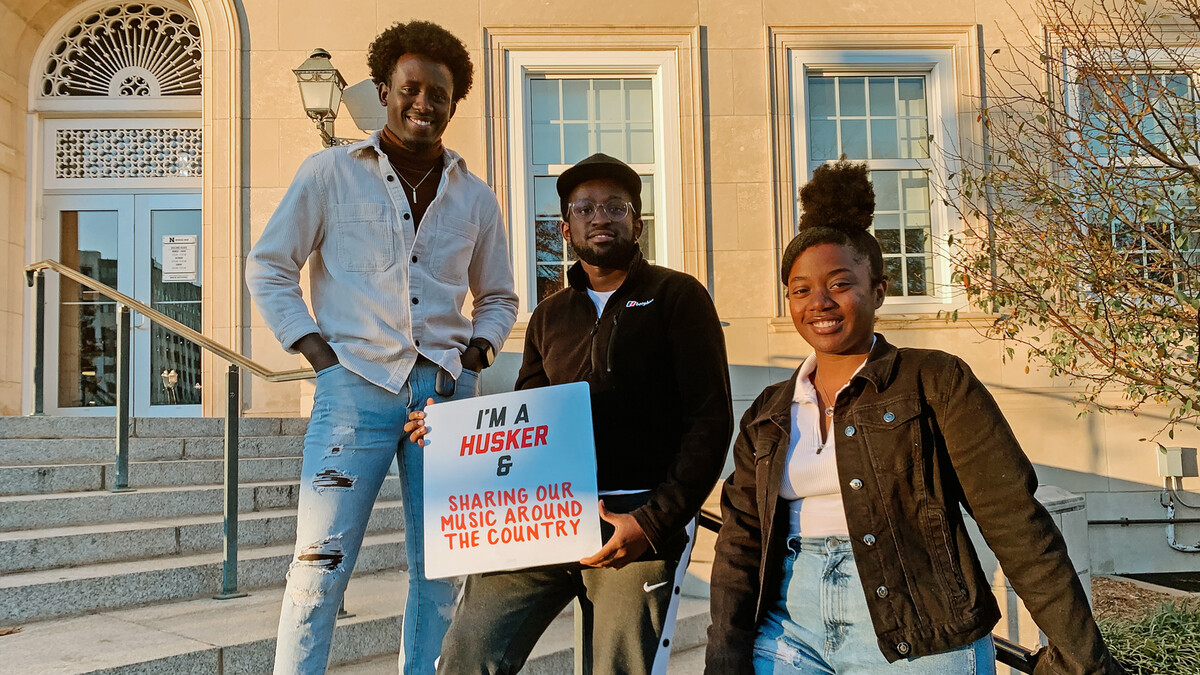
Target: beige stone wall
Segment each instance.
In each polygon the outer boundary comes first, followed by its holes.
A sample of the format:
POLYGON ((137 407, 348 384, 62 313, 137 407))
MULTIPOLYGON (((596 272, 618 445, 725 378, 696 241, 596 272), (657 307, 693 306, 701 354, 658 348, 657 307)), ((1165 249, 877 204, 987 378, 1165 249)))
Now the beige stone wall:
POLYGON ((28 90, 32 56, 46 31, 61 14, 63 3, 56 0, 0 0, 0 346, 0 416, 21 414, 22 386, 25 370, 22 358, 24 306, 27 293, 22 270, 27 258, 26 226, 29 216, 27 162, 27 124, 28 90))
POLYGON ((24 284, 20 269, 24 262, 25 227, 25 129, 21 113, 27 94, 27 75, 16 72, 16 47, 28 30, 27 20, 16 13, 11 3, 6 0, 0 6, 0 342, 9 347, 5 352, 17 352, 16 362, 7 355, 0 359, 0 415, 14 415, 20 412, 22 374, 19 345, 23 344, 21 331, 23 288, 24 284))
MULTIPOLYGON (((465 156, 468 166, 504 191, 507 187, 495 168, 494 147, 503 142, 487 111, 488 30, 584 27, 618 36, 630 25, 643 32, 664 26, 674 35, 698 35, 698 83, 683 95, 699 97, 697 114, 681 123, 683 142, 693 145, 698 159, 683 181, 702 184, 687 211, 703 222, 684 223, 700 235, 687 265, 710 284, 718 310, 725 322, 737 407, 742 410, 767 384, 785 378, 808 351, 786 318, 777 317, 777 259, 781 236, 780 194, 791 194, 788 159, 779 149, 780 115, 785 114, 776 53, 778 36, 836 46, 842 40, 866 46, 932 35, 951 36, 960 66, 957 108, 960 135, 969 140, 975 133, 974 95, 978 94, 978 51, 1001 45, 1001 31, 1016 38, 1029 14, 1017 15, 1005 4, 946 0, 902 5, 878 0, 849 3, 795 2, 791 0, 579 3, 573 0, 423 3, 419 8, 378 0, 343 0, 332 5, 314 0, 243 0, 240 15, 229 0, 196 0, 192 3, 205 32, 205 175, 204 198, 205 332, 275 370, 304 365, 279 347, 245 292, 241 268, 247 248, 257 239, 303 158, 321 148, 318 136, 304 116, 292 72, 314 47, 324 47, 350 84, 366 78, 365 48, 378 32, 395 21, 422 18, 442 23, 465 41, 476 65, 476 85, 449 126, 445 143, 465 156)), ((879 326, 895 344, 939 348, 962 355, 991 388, 1045 481, 1088 496, 1091 518, 1162 516, 1152 444, 1137 441, 1160 429, 1159 410, 1139 415, 1092 415, 1077 421, 1070 387, 1019 360, 1005 363, 1002 346, 979 337, 974 319, 951 324, 932 316, 889 315, 879 326)), ((19 269, 32 249, 24 237, 31 210, 27 185, 27 89, 32 57, 49 26, 78 3, 61 0, 0 0, 0 315, 0 414, 19 414, 24 365, 21 361, 24 289, 19 269)), ((1152 550, 1155 568, 1194 568, 1194 559, 1167 550, 1160 527, 1092 528, 1093 571, 1134 570, 1152 550)), ((311 403, 309 383, 266 384, 247 376, 248 415, 303 414, 311 403)), ((507 345, 500 365, 488 374, 488 389, 503 389, 514 371, 521 347, 519 329, 507 345)), ((224 363, 209 359, 205 414, 220 414, 224 363)), ((344 110, 336 131, 343 136, 361 137, 344 110)), ((1200 538, 1200 528, 1180 528, 1180 540, 1200 538)), ((1197 446, 1200 440, 1193 434, 1173 442, 1197 446)), ((1200 481, 1189 479, 1186 487, 1200 491, 1200 481)))

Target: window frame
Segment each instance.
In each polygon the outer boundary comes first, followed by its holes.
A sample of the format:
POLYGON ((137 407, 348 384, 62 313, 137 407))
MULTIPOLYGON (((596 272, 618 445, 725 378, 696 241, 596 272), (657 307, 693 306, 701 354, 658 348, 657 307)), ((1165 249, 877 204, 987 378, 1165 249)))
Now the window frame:
MULTIPOLYGON (((941 321, 939 315, 963 302, 962 289, 948 278, 947 237, 963 230, 949 207, 942 204, 943 191, 953 194, 957 164, 953 157, 958 153, 975 154, 983 142, 982 126, 976 123, 983 88, 982 27, 974 24, 948 24, 937 26, 856 25, 768 26, 768 41, 771 52, 769 71, 772 156, 774 174, 772 198, 776 225, 776 263, 794 234, 797 194, 808 174, 797 173, 797 161, 807 165, 807 147, 798 159, 792 150, 797 138, 793 84, 796 80, 794 53, 803 53, 810 64, 865 70, 883 54, 891 53, 894 57, 881 65, 895 70, 899 55, 917 62, 935 62, 940 65, 937 98, 930 98, 929 106, 939 117, 930 121, 930 132, 936 136, 932 146, 947 149, 935 156, 941 166, 930 182, 932 208, 946 214, 930 213, 933 218, 941 217, 939 230, 934 230, 931 236, 940 249, 933 262, 943 269, 936 271, 933 295, 914 298, 890 296, 879 311, 881 321, 898 321, 908 327, 941 321)), ((793 330, 782 284, 776 287, 777 312, 769 323, 771 332, 789 332, 793 330)))
MULTIPOLYGON (((924 76, 926 83, 926 100, 930 158, 866 160, 871 170, 925 170, 929 177, 930 217, 929 253, 932 273, 929 294, 922 296, 889 296, 881 311, 935 311, 952 299, 948 239, 954 215, 952 209, 937 197, 938 181, 955 172, 946 150, 958 145, 953 55, 950 49, 881 49, 789 49, 793 161, 791 169, 796 192, 811 176, 815 164, 808 157, 808 84, 810 76, 924 76)), ((800 215, 799 198, 792 200, 791 229, 784 229, 789 241, 800 215)))
MULTIPOLYGON (((493 185, 508 223, 516 287, 519 298, 518 323, 512 337, 520 338, 536 299, 536 270, 532 246, 534 213, 532 173, 526 159, 531 157, 526 118, 530 76, 619 77, 651 77, 655 98, 655 191, 656 263, 708 280, 702 101, 700 94, 700 36, 698 27, 615 27, 610 30, 590 27, 502 27, 485 29, 485 56, 488 66, 486 125, 489 154, 489 182, 493 185)), ((549 164, 556 174, 568 167, 549 164)))
MULTIPOLYGON (((1183 75, 1188 82, 1189 92, 1197 106, 1195 123, 1200 124, 1200 50, 1191 49, 1183 50, 1188 58, 1187 69, 1179 69, 1180 61, 1171 59, 1160 49, 1146 52, 1145 58, 1135 60, 1142 68, 1130 68, 1131 58, 1126 54, 1115 52, 1107 63, 1111 74, 1136 77, 1170 75, 1183 75)), ((1085 145, 1091 141, 1079 133, 1084 113, 1081 92, 1085 86, 1079 80, 1083 73, 1065 51, 1061 52, 1064 69, 1063 86, 1063 105, 1067 114, 1073 121, 1068 136, 1072 144, 1085 145)), ((1170 168, 1148 154, 1102 154, 1086 151, 1097 160, 1097 168, 1101 168, 1100 162, 1103 158, 1107 160, 1102 166, 1151 171, 1170 168)), ((1147 246, 1144 235, 1135 235, 1139 240, 1138 248, 1125 248, 1125 253, 1141 256, 1143 266, 1154 251, 1147 246)), ((1115 223, 1109 223, 1108 232, 1114 248, 1118 247, 1117 241, 1121 234, 1114 227, 1115 223)), ((1185 160, 1192 164, 1200 164, 1200 155, 1185 155, 1185 160)), ((1177 268, 1172 274, 1174 287, 1179 287, 1179 272, 1177 268)), ((1180 251, 1181 254, 1196 254, 1200 248, 1180 251)), ((1068 167, 1069 172, 1079 171, 1078 167, 1068 167)), ((1172 231, 1172 240, 1179 236, 1178 232, 1172 231)), ((1200 236, 1199 228, 1192 236, 1200 236)), ((1100 65, 1106 65, 1102 59, 1100 65)))
POLYGON ((651 79, 654 100, 655 160, 653 164, 630 165, 640 173, 651 166, 655 182, 654 199, 656 264, 676 268, 681 263, 682 229, 679 215, 682 210, 682 192, 668 188, 680 184, 678 128, 667 126, 679 117, 676 75, 673 58, 662 52, 599 51, 567 53, 543 51, 510 52, 508 63, 509 84, 519 83, 521 95, 509 97, 508 153, 511 159, 508 179, 511 200, 509 214, 515 286, 521 301, 521 314, 532 312, 536 295, 537 273, 534 249, 536 211, 533 176, 543 172, 557 176, 572 165, 566 164, 533 164, 532 135, 528 133, 532 81, 537 78, 617 79, 642 77, 651 79))

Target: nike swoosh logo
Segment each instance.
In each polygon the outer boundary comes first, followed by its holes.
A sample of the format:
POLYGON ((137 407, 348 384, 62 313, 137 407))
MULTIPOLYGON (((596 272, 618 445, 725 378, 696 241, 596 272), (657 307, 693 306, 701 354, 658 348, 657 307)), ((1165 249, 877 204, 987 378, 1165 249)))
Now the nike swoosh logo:
POLYGON ((643 590, 647 593, 659 588, 668 584, 669 582, 665 581, 657 584, 651 585, 647 582, 644 582, 643 586, 643 590))

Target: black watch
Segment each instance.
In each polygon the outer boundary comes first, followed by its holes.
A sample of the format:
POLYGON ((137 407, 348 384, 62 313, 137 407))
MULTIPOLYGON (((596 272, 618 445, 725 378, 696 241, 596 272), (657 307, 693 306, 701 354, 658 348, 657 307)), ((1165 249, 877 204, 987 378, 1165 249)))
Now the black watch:
POLYGON ((490 367, 494 362, 496 354, 494 349, 490 343, 486 340, 481 338, 475 338, 470 341, 468 345, 468 349, 473 348, 481 352, 483 359, 483 363, 482 368, 490 367))

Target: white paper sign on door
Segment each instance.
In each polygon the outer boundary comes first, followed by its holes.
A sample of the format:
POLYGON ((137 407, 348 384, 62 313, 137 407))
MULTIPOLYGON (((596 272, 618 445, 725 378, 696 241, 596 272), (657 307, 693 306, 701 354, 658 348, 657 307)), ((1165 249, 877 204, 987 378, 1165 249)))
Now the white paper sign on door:
POLYGON ((424 450, 425 561, 427 577, 434 578, 572 562, 593 554, 601 545, 595 454, 588 384, 580 382, 434 404, 426 409, 428 433, 424 450))
POLYGON ((197 268, 198 248, 198 235, 171 235, 162 237, 162 282, 195 282, 198 278, 197 268))

